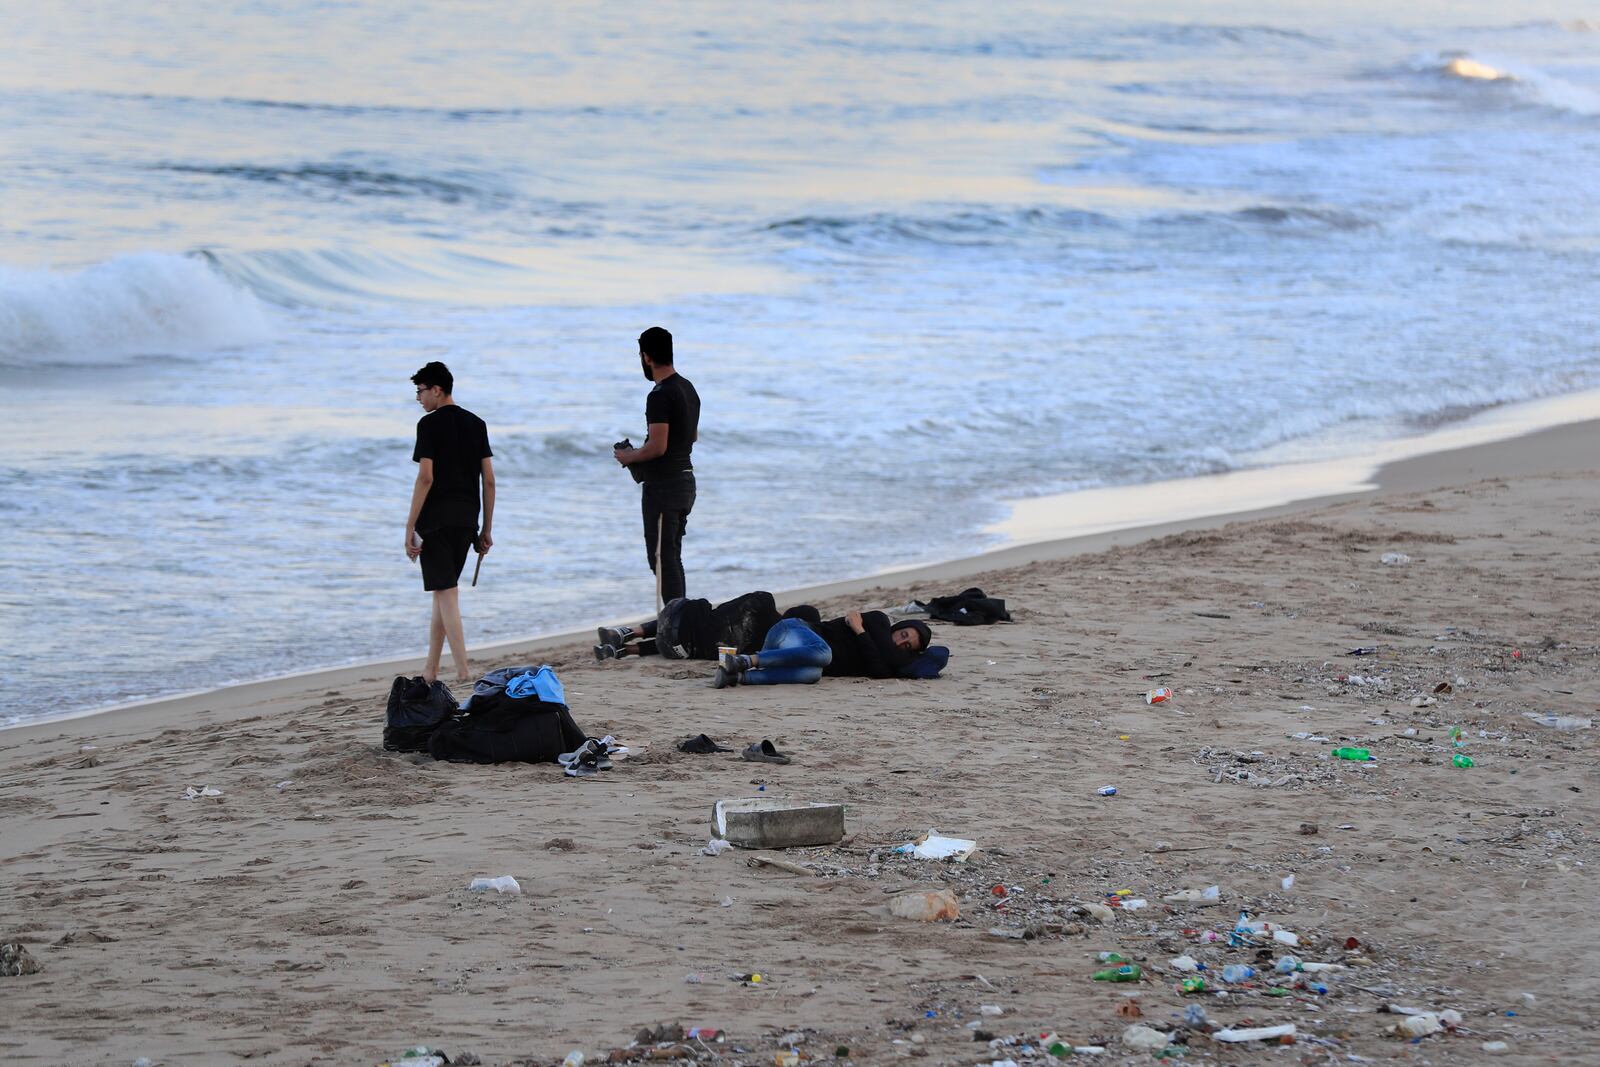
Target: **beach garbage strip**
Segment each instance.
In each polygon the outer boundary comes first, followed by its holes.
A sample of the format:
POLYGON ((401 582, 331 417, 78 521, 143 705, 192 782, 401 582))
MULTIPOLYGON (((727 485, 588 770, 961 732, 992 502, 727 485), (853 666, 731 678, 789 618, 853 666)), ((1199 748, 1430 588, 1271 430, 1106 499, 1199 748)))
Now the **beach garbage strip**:
POLYGON ((977 842, 973 840, 940 836, 935 829, 930 829, 926 834, 912 842, 901 845, 892 850, 897 854, 911 855, 917 858, 940 860, 948 859, 958 862, 965 862, 977 847, 977 842))

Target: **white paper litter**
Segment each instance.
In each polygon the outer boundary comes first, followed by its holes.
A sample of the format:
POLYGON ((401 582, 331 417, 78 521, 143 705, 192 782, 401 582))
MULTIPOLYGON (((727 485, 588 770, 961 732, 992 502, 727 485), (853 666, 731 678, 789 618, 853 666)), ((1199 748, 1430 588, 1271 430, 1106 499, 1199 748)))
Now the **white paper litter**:
POLYGON ((1243 1042, 1275 1039, 1296 1034, 1296 1025, 1291 1023, 1278 1026, 1221 1030, 1211 1035, 1214 1040, 1226 1042, 1243 1042))

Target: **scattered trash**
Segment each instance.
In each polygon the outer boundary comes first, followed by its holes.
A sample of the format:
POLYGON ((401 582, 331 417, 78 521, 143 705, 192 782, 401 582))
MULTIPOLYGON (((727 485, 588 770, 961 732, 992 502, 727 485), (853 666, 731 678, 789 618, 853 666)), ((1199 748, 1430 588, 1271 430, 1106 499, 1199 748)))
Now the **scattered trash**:
POLYGON ((968 859, 977 846, 976 841, 971 840, 945 837, 938 835, 936 830, 930 829, 928 833, 912 842, 897 847, 893 850, 896 854, 911 855, 917 858, 938 860, 949 859, 959 863, 968 859))
POLYGON ((1309 836, 1318 834, 1319 830, 1319 825, 1315 822, 1302 822, 1299 826, 1299 834, 1309 836))
POLYGON ((798 1067, 801 1061, 800 1055, 796 1052, 792 1050, 785 1050, 774 1053, 774 1063, 775 1067, 798 1067))
POLYGON ((818 873, 810 868, 784 860, 762 856, 751 856, 746 859, 747 865, 753 868, 770 868, 802 876, 814 876, 818 873))
POLYGON ((281 781, 275 784, 274 788, 281 791, 294 783, 293 779, 281 781))
POLYGON ((1412 698, 1410 702, 1410 707, 1419 708, 1437 705, 1437 699, 1431 696, 1419 695, 1412 698))
POLYGON ((1095 903, 1087 903, 1080 906, 1088 916, 1102 923, 1111 923, 1114 917, 1112 909, 1103 904, 1095 903))
POLYGON ((1290 891, 1295 883, 1295 875, 1291 874, 1284 877, 1281 881, 1281 886, 1284 891, 1290 891))
POLYGON ((1170 1041, 1169 1036, 1142 1024, 1135 1024, 1126 1028, 1121 1037, 1122 1044, 1137 1051, 1155 1051, 1166 1048, 1170 1041))
POLYGON ((1452 756, 1452 764, 1459 768, 1471 768, 1475 767, 1475 762, 1471 757, 1461 753, 1457 753, 1452 756))
POLYGON ((1363 762, 1372 760, 1370 750, 1365 748, 1345 746, 1332 750, 1332 755, 1336 758, 1343 760, 1363 762))
POLYGON ((1183 979, 1178 986, 1178 992, 1184 995, 1205 992, 1208 988, 1208 984, 1204 978, 1196 976, 1192 976, 1183 979))
POLYGON ((429 1048, 424 1045, 406 1049, 406 1051, 379 1067, 446 1067, 452 1060, 443 1050, 429 1048))
POLYGON ((1387 566, 1403 566, 1412 562, 1411 558, 1408 554, 1401 552, 1389 552, 1383 554, 1380 558, 1380 563, 1387 566))
POLYGON ((1292 947, 1298 947, 1299 943, 1298 935, 1286 930, 1279 929, 1272 932, 1273 941, 1292 947))
POLYGON ((725 908, 731 908, 735 902, 731 896, 724 896, 720 902, 720 907, 725 908))
POLYGON ((1205 1011, 1199 1004, 1190 1004, 1185 1007, 1183 1019, 1186 1026, 1196 1029, 1205 1029, 1209 1027, 1209 1020, 1205 1011))
POLYGON ((980 1013, 985 1016, 1000 1016, 1004 1014, 1003 1008, 998 1005, 989 1005, 980 1005, 980 1013))
POLYGON ((0 977, 15 977, 34 974, 42 970, 42 966, 27 950, 22 942, 11 942, 0 946, 0 977))
POLYGON ((1185 889, 1176 891, 1163 897, 1164 903, 1181 903, 1194 904, 1200 906, 1211 906, 1220 903, 1220 887, 1214 885, 1201 889, 1185 889))
POLYGON ((1523 714, 1536 724, 1561 730, 1590 729, 1593 725, 1593 719, 1586 717, 1559 715, 1552 713, 1543 713, 1527 712, 1523 714))
POLYGON ((1142 1008, 1137 997, 1130 997, 1117 1005, 1115 1013, 1118 1017, 1128 1019, 1136 1019, 1142 1017, 1142 1008))
POLYGON ((1192 973, 1202 969, 1198 961, 1189 955, 1185 954, 1171 959, 1168 965, 1174 970, 1185 973, 1192 973))
POLYGON ((186 788, 183 799, 189 799, 218 797, 222 795, 222 791, 206 786, 197 789, 192 786, 186 788))
POLYGON ((1103 796, 1116 796, 1118 791, 1116 786, 1106 785, 1097 790, 1098 795, 1103 796))
POLYGON ((1211 1035, 1214 1040, 1226 1042, 1242 1042, 1288 1038, 1293 1038, 1296 1034, 1296 1025, 1291 1023, 1277 1026, 1252 1028, 1226 1029, 1218 1031, 1211 1035))
POLYGON ((1148 705, 1153 705, 1171 700, 1174 695, 1172 688, 1167 686, 1163 686, 1148 691, 1145 695, 1145 700, 1148 705))
POLYGON ((1453 688, 1450 682, 1440 682, 1433 689, 1433 694, 1444 695, 1448 695, 1453 693, 1453 688))
POLYGON ((897 894, 889 901, 889 910, 894 916, 915 921, 951 921, 961 918, 957 898, 948 890, 933 891, 916 891, 897 894))
POLYGON ((1122 899, 1121 906, 1123 910, 1134 911, 1142 909, 1147 906, 1148 902, 1140 898, 1122 899))
POLYGON ((1222 968, 1221 973, 1222 980, 1231 984, 1241 983, 1253 978, 1256 972, 1253 968, 1238 964, 1231 964, 1222 968))
POLYGON ((1376 646, 1363 646, 1349 650, 1346 654, 1350 656, 1360 656, 1375 655, 1379 652, 1376 646))
POLYGON ((1503 1041, 1488 1041, 1483 1043, 1481 1047, 1483 1051, 1491 1053, 1499 1053, 1508 1051, 1509 1045, 1503 1041))
POLYGON ((575 1049, 569 1052, 563 1060, 563 1067, 583 1067, 586 1058, 584 1053, 580 1050, 575 1049))
POLYGON ((698 854, 715 857, 734 846, 727 840, 722 838, 710 838, 706 846, 698 850, 698 854))
POLYGON ((1098 962, 1120 964, 1132 962, 1128 958, 1117 952, 1111 951, 1101 951, 1096 954, 1096 958, 1098 962))
POLYGON ((1117 967, 1095 972, 1092 977, 1094 981, 1099 981, 1119 983, 1139 981, 1142 973, 1140 966, 1133 964, 1125 964, 1117 967))
POLYGON ((514 877, 508 875, 494 878, 482 877, 474 878, 469 885, 469 891, 481 892, 491 890, 502 894, 521 895, 521 887, 514 877))

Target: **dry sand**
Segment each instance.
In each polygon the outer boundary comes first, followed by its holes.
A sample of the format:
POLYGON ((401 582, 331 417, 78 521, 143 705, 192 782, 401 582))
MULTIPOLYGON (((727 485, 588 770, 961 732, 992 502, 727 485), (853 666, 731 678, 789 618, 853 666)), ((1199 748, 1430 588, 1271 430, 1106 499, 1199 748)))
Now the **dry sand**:
POLYGON ((601 1057, 653 1023, 719 1028, 726 1040, 690 1044, 701 1059, 771 1065, 786 1033, 806 1059, 973 1064, 1029 1057, 1021 1045, 992 1048, 973 1033, 1107 1045, 1103 1063, 1146 1059, 1118 1045, 1131 998, 1147 1024, 1170 1032, 1187 1001, 1223 1025, 1296 1023, 1294 1047, 1224 1046, 1187 1033, 1186 1062, 1587 1063, 1600 1056, 1600 977, 1596 941, 1594 728, 1563 732, 1529 720, 1528 713, 1594 717, 1600 689, 1596 611, 1599 427, 1589 423, 1494 446, 1414 460, 1386 472, 1383 492, 1249 518, 1052 545, 831 590, 823 609, 895 604, 976 584, 1010 602, 1013 625, 935 629, 955 656, 938 682, 827 680, 817 686, 712 691, 708 665, 652 661, 595 665, 584 644, 495 657, 498 664, 544 658, 560 671, 580 725, 627 740, 635 757, 593 780, 567 780, 555 766, 469 767, 386 753, 378 746, 388 674, 367 670, 288 680, 0 733, 0 938, 24 942, 43 970, 0 980, 0 1060, 8 1064, 372 1064, 418 1042, 500 1063, 556 1063, 573 1047, 601 1057), (702 856, 713 801, 746 795, 842 801, 850 807, 845 843, 785 853, 817 877, 746 865, 747 852, 702 856), (1185 999, 1167 962, 1185 951, 1212 967, 1257 961, 1257 948, 1200 943, 1184 930, 1229 930, 1242 907, 1299 935, 1301 959, 1347 963, 1324 996, 1301 988, 1270 998, 1266 982, 1185 999), (796 757, 787 768, 675 752, 674 742, 702 730, 734 747, 768 736, 796 757), (1411 1044, 1385 1036, 1385 1003, 1462 1012, 1462 1028, 1411 1044), (960 899, 960 921, 922 924, 890 916, 889 893, 947 887, 960 899), (931 827, 981 843, 964 866, 897 857, 890 849, 931 827), (1097 950, 1120 950, 1145 966, 1138 986, 1092 982, 1097 950), (1099 923, 1075 907, 1121 889, 1151 903, 1099 923), (468 893, 472 876, 509 874, 522 884, 519 898, 468 893), (1166 908, 1164 894, 1216 884, 1222 906, 1166 908), (1370 747, 1378 762, 1363 766, 1325 758, 1337 743, 1370 747), (1452 766, 1449 727, 1461 726, 1474 769, 1452 766), (1171 704, 1146 706, 1143 692, 1162 683, 1178 690, 1171 704), (220 789, 217 798, 182 799, 187 786, 220 789))

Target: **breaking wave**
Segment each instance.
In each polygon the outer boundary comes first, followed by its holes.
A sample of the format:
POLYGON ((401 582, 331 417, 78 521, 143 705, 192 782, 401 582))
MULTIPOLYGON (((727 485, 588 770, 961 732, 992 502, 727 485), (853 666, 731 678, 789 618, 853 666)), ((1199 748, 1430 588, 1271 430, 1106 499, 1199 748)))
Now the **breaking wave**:
POLYGON ((258 343, 271 335, 265 310, 254 295, 223 277, 200 258, 166 253, 139 253, 119 257, 73 272, 0 266, 0 364, 12 366, 113 363, 135 356, 179 354, 258 343))
POLYGON ((1447 52, 1422 56, 1412 62, 1413 69, 1442 79, 1448 83, 1480 93, 1496 93, 1507 103, 1548 108, 1581 116, 1600 116, 1600 92, 1519 63, 1461 52, 1447 52))
POLYGON ((286 249, 247 252, 205 251, 199 253, 216 271, 268 303, 289 308, 351 309, 384 303, 422 302, 491 305, 520 302, 528 297, 525 273, 521 267, 467 252, 407 250, 404 254, 354 248, 286 249))
POLYGON ((333 163, 307 163, 291 166, 247 165, 213 165, 170 163, 156 168, 168 172, 281 185, 304 191, 352 197, 422 197, 450 204, 466 202, 486 203, 508 199, 507 194, 454 176, 439 177, 407 174, 333 163))

